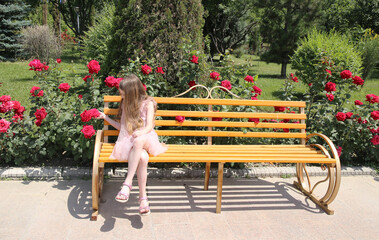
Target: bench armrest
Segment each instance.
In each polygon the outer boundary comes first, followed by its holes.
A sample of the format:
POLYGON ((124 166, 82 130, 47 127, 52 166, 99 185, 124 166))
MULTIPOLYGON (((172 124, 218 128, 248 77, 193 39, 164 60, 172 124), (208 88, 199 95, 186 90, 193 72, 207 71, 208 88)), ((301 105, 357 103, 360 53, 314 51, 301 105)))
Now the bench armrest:
POLYGON ((325 140, 331 150, 332 154, 333 154, 333 158, 337 160, 339 163, 339 158, 338 153, 335 146, 331 140, 326 136, 323 134, 317 133, 314 133, 307 135, 306 140, 306 144, 313 136, 317 136, 325 140))

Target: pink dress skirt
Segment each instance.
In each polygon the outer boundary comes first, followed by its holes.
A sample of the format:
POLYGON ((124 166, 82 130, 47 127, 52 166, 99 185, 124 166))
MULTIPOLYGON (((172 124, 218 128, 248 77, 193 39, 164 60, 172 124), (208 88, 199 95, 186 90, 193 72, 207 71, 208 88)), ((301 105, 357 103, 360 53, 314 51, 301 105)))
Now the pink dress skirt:
MULTIPOLYGON (((128 157, 136 139, 131 135, 129 135, 126 129, 124 112, 121 117, 121 123, 120 132, 112 153, 109 159, 116 159, 119 161, 127 161, 128 157)), ((150 154, 156 156, 166 151, 167 150, 167 146, 159 142, 158 136, 153 128, 149 133, 142 135, 137 138, 145 137, 148 139, 149 147, 146 151, 150 154)), ((149 98, 142 102, 141 107, 140 113, 144 123, 144 127, 146 126, 147 104, 149 101, 153 101, 153 102, 156 107, 156 103, 157 104, 153 98, 149 98)))

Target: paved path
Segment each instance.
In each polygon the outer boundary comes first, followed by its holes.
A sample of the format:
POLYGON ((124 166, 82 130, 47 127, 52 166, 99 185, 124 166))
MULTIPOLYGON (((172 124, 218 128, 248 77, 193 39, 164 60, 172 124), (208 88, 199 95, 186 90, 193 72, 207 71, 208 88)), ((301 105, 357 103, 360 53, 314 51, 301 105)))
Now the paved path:
POLYGON ((256 239, 367 239, 372 240, 379 239, 379 177, 367 176, 343 177, 339 194, 331 206, 335 211, 335 215, 327 215, 311 201, 294 188, 293 183, 294 178, 230 178, 224 179, 222 214, 215 214, 216 179, 211 179, 210 191, 202 191, 203 180, 193 179, 176 179, 170 180, 148 179, 148 193, 153 214, 146 217, 139 217, 137 204, 138 186, 133 189, 130 201, 124 205, 113 200, 121 184, 121 179, 111 179, 105 185, 98 222, 89 221, 91 213, 91 181, 79 180, 51 181, 0 181, 0 240, 15 239, 145 239, 256 239))

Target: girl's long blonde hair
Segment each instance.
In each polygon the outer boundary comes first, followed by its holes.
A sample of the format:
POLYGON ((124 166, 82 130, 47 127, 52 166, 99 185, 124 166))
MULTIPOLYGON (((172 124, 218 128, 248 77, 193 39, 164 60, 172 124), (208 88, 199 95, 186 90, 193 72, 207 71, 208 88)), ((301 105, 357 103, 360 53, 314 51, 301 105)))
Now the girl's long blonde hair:
POLYGON ((124 92, 124 97, 121 101, 118 111, 117 117, 121 122, 121 118, 123 111, 125 114, 125 124, 127 132, 131 134, 137 129, 143 127, 143 121, 140 115, 140 110, 142 102, 148 98, 148 96, 140 79, 136 75, 132 74, 127 76, 121 81, 118 88, 124 92))

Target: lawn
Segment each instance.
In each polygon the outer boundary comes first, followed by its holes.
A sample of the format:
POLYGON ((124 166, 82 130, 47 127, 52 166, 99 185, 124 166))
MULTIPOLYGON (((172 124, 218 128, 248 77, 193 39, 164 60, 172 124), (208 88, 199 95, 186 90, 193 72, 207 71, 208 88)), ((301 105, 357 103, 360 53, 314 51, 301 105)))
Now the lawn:
MULTIPOLYGON (((285 80, 280 78, 281 65, 273 63, 266 63, 260 60, 258 56, 250 55, 244 55, 240 58, 236 58, 232 56, 231 59, 237 64, 243 64, 249 61, 252 65, 251 69, 254 73, 259 75, 259 79, 255 84, 262 89, 262 94, 258 99, 267 100, 272 100, 274 99, 279 100, 282 93, 283 84, 285 80)), ((346 108, 352 108, 355 100, 360 100, 364 102, 366 98, 364 97, 368 94, 379 94, 379 73, 378 71, 373 74, 373 77, 365 80, 365 83, 361 89, 357 91, 352 93, 351 102, 346 103, 346 108)), ((301 93, 305 93, 309 87, 300 81, 297 83, 295 83, 294 91, 301 93)), ((295 70, 291 68, 290 63, 287 67, 287 74, 295 73, 295 70)))
MULTIPOLYGON (((16 100, 20 102, 28 110, 29 103, 30 91, 33 86, 38 86, 37 80, 33 78, 35 74, 34 71, 29 71, 29 61, 20 61, 16 62, 0 62, 0 83, 2 83, 0 90, 0 95, 10 95, 12 98, 12 100, 16 100)), ((68 75, 77 75, 83 77, 88 73, 85 61, 81 60, 79 56, 71 52, 73 51, 64 51, 62 57, 62 62, 58 66, 68 75)), ((49 63, 50 66, 57 63, 49 63)))
MULTIPOLYGON (((28 61, 20 61, 18 62, 0 62, 0 82, 2 85, 0 88, 0 95, 11 95, 13 100, 20 101, 28 110, 28 105, 30 93, 29 92, 31 88, 38 84, 34 78, 34 71, 29 71, 28 61)), ((248 61, 252 64, 250 69, 253 73, 259 75, 259 79, 255 84, 262 89, 262 94, 258 99, 269 100, 279 100, 282 92, 281 88, 283 87, 284 79, 279 78, 281 66, 279 64, 269 63, 269 64, 259 60, 259 57, 251 55, 244 55, 240 58, 236 58, 232 56, 231 59, 237 64, 242 64, 248 61)), ((73 74, 83 78, 87 73, 86 62, 82 60, 78 54, 67 49, 62 55, 62 63, 58 66, 69 74, 73 74)), ((349 108, 353 106, 354 99, 364 101, 367 94, 374 94, 378 95, 379 91, 379 74, 376 74, 374 78, 366 79, 365 83, 362 89, 352 94, 351 102, 345 106, 349 108)), ((300 82, 295 84, 295 92, 303 93, 307 90, 307 86, 300 82)), ((294 72, 290 64, 287 67, 287 74, 294 72)))

